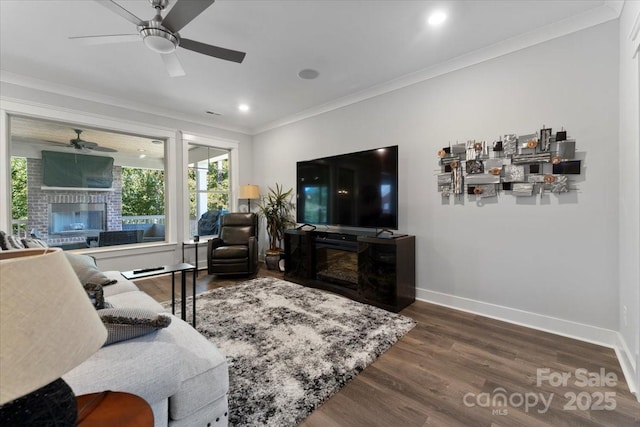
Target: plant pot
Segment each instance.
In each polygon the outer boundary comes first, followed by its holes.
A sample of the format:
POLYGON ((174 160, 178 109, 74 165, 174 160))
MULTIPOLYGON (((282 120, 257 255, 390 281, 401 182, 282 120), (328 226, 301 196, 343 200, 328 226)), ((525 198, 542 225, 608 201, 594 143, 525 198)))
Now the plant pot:
POLYGON ((268 270, 278 270, 279 268, 279 263, 281 256, 281 251, 266 251, 265 256, 265 266, 266 264, 268 270))

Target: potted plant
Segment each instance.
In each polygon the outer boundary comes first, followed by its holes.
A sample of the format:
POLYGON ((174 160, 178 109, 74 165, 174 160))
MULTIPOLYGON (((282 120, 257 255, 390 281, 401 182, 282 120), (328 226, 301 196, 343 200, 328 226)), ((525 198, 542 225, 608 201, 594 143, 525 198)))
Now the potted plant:
POLYGON ((282 186, 276 183, 275 188, 269 187, 269 192, 263 196, 261 202, 258 206, 260 215, 264 217, 266 222, 266 230, 269 237, 269 246, 265 253, 265 262, 268 269, 272 270, 277 269, 281 254, 283 250, 281 246, 284 238, 284 233, 287 228, 295 224, 293 216, 294 203, 292 201, 292 188, 285 192, 282 186))

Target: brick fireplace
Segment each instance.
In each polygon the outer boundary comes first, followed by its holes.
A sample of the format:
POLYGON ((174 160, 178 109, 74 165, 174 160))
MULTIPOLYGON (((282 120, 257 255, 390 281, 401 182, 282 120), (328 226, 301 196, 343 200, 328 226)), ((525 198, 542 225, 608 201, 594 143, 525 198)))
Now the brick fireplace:
POLYGON ((51 246, 82 245, 87 242, 87 238, 97 237, 100 230, 122 230, 122 166, 113 166, 113 191, 100 191, 81 189, 43 189, 42 174, 42 160, 29 158, 27 164, 28 223, 27 230, 33 230, 51 246))

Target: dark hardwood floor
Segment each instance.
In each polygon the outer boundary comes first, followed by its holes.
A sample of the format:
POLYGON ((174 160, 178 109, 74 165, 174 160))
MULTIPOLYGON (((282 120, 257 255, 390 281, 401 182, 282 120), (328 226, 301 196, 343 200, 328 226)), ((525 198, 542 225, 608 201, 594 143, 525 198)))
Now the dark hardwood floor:
MULTIPOLYGON (((428 303, 417 301, 401 313, 416 320, 417 326, 300 424, 305 427, 358 426, 640 426, 640 405, 629 391, 615 354, 611 349, 428 303), (571 375, 563 382, 561 376, 571 375)), ((160 302, 171 299, 170 276, 158 276, 136 282, 140 288, 160 302)), ((247 278, 216 278, 199 271, 196 293, 241 282, 247 278)), ((281 273, 270 271, 262 266, 257 276, 283 277, 281 273)))

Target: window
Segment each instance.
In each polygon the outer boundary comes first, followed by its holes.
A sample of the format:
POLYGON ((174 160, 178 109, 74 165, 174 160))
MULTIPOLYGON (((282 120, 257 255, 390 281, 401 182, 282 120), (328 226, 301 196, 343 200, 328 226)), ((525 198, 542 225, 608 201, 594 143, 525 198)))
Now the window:
POLYGON ((12 157, 10 162, 12 187, 11 190, 11 201, 12 229, 11 231, 13 235, 26 235, 27 218, 28 214, 27 197, 27 159, 24 157, 12 157))
POLYGON ((165 178, 164 170, 136 167, 126 167, 122 166, 122 229, 126 231, 131 230, 143 230, 142 242, 165 241, 165 178))
POLYGON ((189 143, 188 147, 188 165, 187 174, 189 197, 189 235, 218 235, 219 218, 230 210, 231 193, 230 154, 229 150, 189 143))
POLYGON ((165 241, 165 140, 114 132, 66 123, 15 116, 10 116, 11 139, 11 191, 12 201, 11 224, 13 233, 22 236, 31 235, 46 241, 50 246, 59 246, 66 250, 94 247, 165 241))

